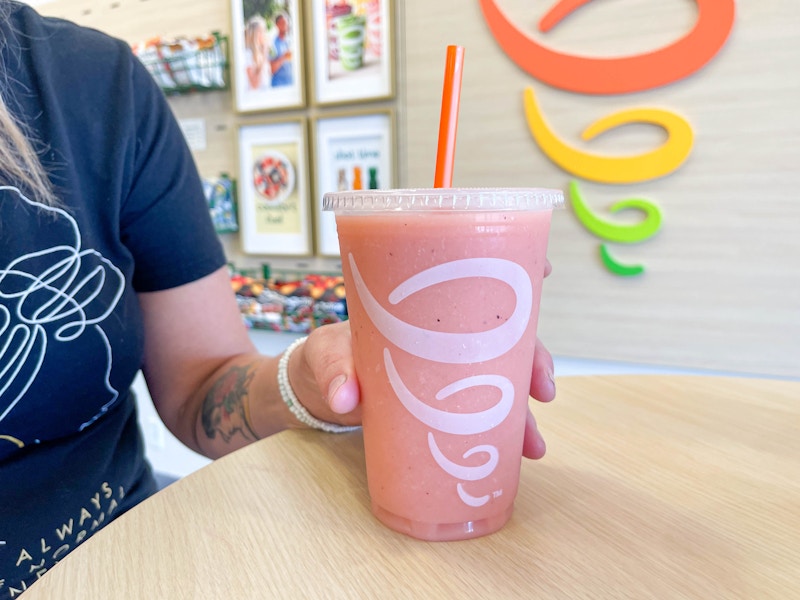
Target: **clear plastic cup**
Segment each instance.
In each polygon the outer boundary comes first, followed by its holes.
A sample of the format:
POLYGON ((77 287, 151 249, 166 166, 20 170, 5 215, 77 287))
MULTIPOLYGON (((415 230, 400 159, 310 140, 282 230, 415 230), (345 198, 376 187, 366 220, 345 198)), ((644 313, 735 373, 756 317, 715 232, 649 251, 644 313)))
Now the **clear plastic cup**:
POLYGON ((334 211, 341 253, 356 372, 361 386, 367 476, 373 514, 386 526, 411 536, 432 541, 466 539, 496 532, 510 519, 518 484, 542 282, 552 210, 564 204, 562 191, 543 189, 444 188, 440 189, 378 190, 325 193, 323 209, 334 211))

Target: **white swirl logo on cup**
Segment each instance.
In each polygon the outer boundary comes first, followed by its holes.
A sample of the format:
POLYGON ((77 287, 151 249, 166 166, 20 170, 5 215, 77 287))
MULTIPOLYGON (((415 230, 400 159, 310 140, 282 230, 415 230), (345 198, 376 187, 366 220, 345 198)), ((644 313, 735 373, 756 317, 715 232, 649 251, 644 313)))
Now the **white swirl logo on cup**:
MULTIPOLYGON (((371 321, 388 341, 402 350, 420 359, 447 364, 469 364, 483 362, 503 356, 517 345, 529 324, 533 303, 533 291, 530 278, 524 268, 510 260, 495 258, 468 258, 440 264, 415 274, 396 287, 388 296, 389 304, 396 305, 413 294, 424 289, 458 279, 491 278, 507 284, 514 291, 516 302, 514 310, 508 320, 490 330, 473 333, 454 333, 428 330, 403 321, 393 315, 376 300, 362 277, 352 254, 347 254, 357 295, 371 321)), ((492 495, 472 496, 464 487, 464 483, 484 480, 495 470, 500 460, 498 448, 489 444, 476 445, 462 454, 464 460, 480 452, 487 455, 486 463, 476 466, 461 465, 450 460, 441 451, 436 441, 435 432, 467 436, 485 433, 492 430, 505 420, 512 408, 514 400, 514 385, 507 377, 490 373, 473 375, 453 382, 438 391, 434 399, 440 402, 459 392, 479 386, 494 387, 500 391, 500 400, 488 409, 473 413, 453 413, 435 408, 414 395, 405 384, 393 361, 389 347, 383 349, 383 358, 389 382, 399 401, 413 417, 431 429, 428 433, 428 444, 432 457, 440 468, 459 481, 456 486, 459 497, 467 505, 477 507, 487 503, 492 495)), ((498 497, 503 490, 494 490, 493 495, 498 497)))

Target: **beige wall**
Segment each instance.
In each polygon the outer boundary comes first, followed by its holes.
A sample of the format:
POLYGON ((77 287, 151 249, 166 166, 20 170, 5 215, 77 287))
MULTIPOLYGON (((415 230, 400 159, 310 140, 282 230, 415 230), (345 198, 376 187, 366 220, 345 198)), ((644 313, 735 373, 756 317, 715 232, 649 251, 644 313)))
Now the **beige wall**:
MULTIPOLYGON (((639 154, 664 142, 663 131, 644 125, 629 125, 584 143, 578 135, 590 123, 614 111, 641 106, 665 108, 685 116, 696 133, 689 160, 669 176, 636 184, 608 185, 579 181, 591 208, 609 220, 629 218, 607 213, 610 204, 633 195, 648 198, 663 209, 663 226, 656 236, 640 244, 608 246, 619 261, 645 265, 645 274, 627 279, 608 273, 598 259, 598 239, 586 231, 569 208, 555 215, 550 246, 554 273, 545 285, 540 333, 553 352, 566 355, 795 376, 800 376, 800 202, 794 197, 800 189, 800 79, 797 75, 800 15, 793 0, 738 1, 735 27, 725 47, 705 68, 688 78, 659 89, 619 96, 586 96, 548 87, 521 70, 504 55, 486 27, 478 0, 408 0, 398 3, 398 144, 401 185, 428 186, 432 180, 445 47, 453 43, 467 47, 454 184, 565 187, 574 177, 553 164, 537 146, 527 128, 522 105, 523 89, 533 86, 549 125, 570 144, 588 151, 615 154, 639 154)), ((696 4, 688 1, 608 0, 584 6, 545 36, 534 32, 532 24, 555 2, 497 0, 518 25, 531 24, 531 35, 563 51, 596 56, 630 54, 656 49, 689 31, 696 18, 696 4)), ((57 0, 42 7, 43 12, 63 15, 133 41, 154 35, 199 34, 215 29, 229 32, 228 3, 223 0, 121 0, 115 4, 81 0, 57 0)), ((233 114, 230 93, 210 93, 172 100, 179 117, 205 117, 210 149, 195 155, 204 175, 235 171, 234 150, 235 125, 248 119, 233 114)), ((232 257, 239 258, 236 239, 227 242, 232 257)))
MULTIPOLYGON (((549 254, 555 269, 544 290, 541 336, 554 352, 569 355, 800 376, 800 203, 796 197, 800 184, 800 82, 798 72, 800 12, 792 1, 738 2, 734 29, 725 47, 708 66, 689 78, 660 89, 623 96, 583 96, 548 87, 522 71, 504 55, 486 27, 478 2, 407 0, 404 119, 407 125, 407 184, 430 184, 445 45, 464 44, 466 53, 455 184, 565 187, 572 177, 549 161, 529 136, 523 112, 522 95, 525 86, 533 86, 552 128, 576 147, 612 154, 638 153, 661 143, 663 132, 640 124, 607 133, 591 143, 582 143, 578 134, 591 122, 615 110, 639 106, 669 108, 687 117, 695 132, 694 148, 686 164, 665 178, 633 185, 612 186, 580 182, 592 207, 609 218, 608 205, 632 195, 646 196, 661 205, 664 217, 661 231, 652 240, 632 246, 611 245, 619 260, 646 265, 645 274, 632 279, 611 275, 599 264, 597 239, 586 231, 569 209, 555 216, 549 254)), ((584 7, 540 39, 560 50, 596 56, 630 54, 657 48, 687 32, 696 19, 695 3, 677 1, 609 0, 584 7)), ((518 24, 534 23, 554 2, 499 1, 518 24)))

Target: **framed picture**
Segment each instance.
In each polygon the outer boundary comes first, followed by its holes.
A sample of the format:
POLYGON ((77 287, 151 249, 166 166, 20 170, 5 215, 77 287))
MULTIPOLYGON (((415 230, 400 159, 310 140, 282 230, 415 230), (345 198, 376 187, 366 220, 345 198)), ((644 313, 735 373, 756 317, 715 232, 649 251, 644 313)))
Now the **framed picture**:
POLYGON ((393 13, 391 0, 308 0, 312 19, 310 37, 313 56, 313 97, 316 104, 323 105, 389 98, 394 95, 393 13))
POLYGON ((304 107, 304 86, 302 46, 303 22, 299 0, 232 0, 232 68, 236 111, 243 113, 304 107))
POLYGON ((305 120, 297 119, 239 126, 238 134, 239 178, 238 182, 240 235, 243 252, 250 254, 305 256, 311 254, 311 232, 308 183, 307 136, 305 120))
POLYGON ((322 210, 322 199, 325 192, 358 189, 378 189, 395 187, 395 156, 393 143, 395 124, 394 113, 390 110, 332 115, 315 120, 313 133, 316 177, 315 182, 315 215, 316 253, 323 256, 339 256, 339 250, 335 219, 333 213, 322 210))

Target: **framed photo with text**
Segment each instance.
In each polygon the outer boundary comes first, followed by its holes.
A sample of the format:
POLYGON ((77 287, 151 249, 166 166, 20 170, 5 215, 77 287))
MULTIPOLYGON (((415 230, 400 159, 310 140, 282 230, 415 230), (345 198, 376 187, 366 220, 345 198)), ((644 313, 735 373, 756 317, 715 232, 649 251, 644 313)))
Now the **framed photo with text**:
POLYGON ((304 31, 300 0, 232 0, 232 68, 236 111, 242 113, 298 108, 304 106, 303 43, 302 36, 304 31))
POLYGON ((333 213, 322 210, 322 199, 325 192, 359 189, 378 189, 395 187, 395 164, 394 139, 395 119, 392 110, 345 113, 318 118, 314 121, 313 136, 316 175, 314 189, 316 253, 323 256, 339 256, 339 248, 335 220, 333 213))
POLYGON ((311 225, 308 186, 307 132, 305 119, 296 119, 243 125, 238 128, 239 187, 239 214, 242 251, 249 254, 304 256, 311 255, 311 225))
POLYGON ((364 101, 388 98, 394 96, 394 68, 393 19, 392 0, 307 0, 310 7, 311 31, 310 35, 313 58, 313 100, 318 105, 322 105, 364 101))

